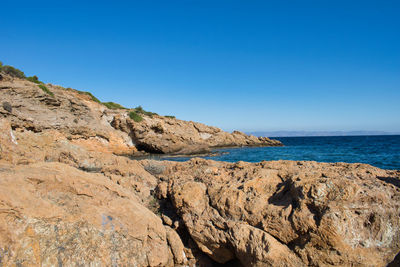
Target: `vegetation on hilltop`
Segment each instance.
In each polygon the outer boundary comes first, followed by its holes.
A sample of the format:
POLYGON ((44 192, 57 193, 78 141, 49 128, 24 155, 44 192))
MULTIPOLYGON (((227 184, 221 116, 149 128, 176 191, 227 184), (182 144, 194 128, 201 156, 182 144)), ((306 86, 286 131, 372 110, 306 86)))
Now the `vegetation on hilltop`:
POLYGON ((51 96, 54 96, 54 93, 49 90, 44 84, 38 84, 38 87, 43 90, 43 91, 51 96))
POLYGON ((113 102, 102 102, 103 105, 110 109, 126 109, 128 108, 124 107, 121 105, 117 103, 113 102))
POLYGON ((143 117, 138 114, 134 111, 130 111, 128 115, 129 115, 130 118, 136 122, 139 122, 143 120, 143 117))
POLYGON ((91 93, 86 91, 80 91, 78 90, 77 89, 78 93, 82 94, 87 95, 91 98, 92 101, 99 103, 100 103, 102 102, 91 93))
POLYGON ((146 115, 152 117, 154 115, 158 115, 157 113, 146 111, 142 108, 143 107, 139 105, 139 106, 135 108, 135 111, 136 113, 146 115))
POLYGON ((49 90, 44 84, 44 83, 40 81, 36 75, 30 77, 26 77, 26 76, 23 71, 20 70, 12 66, 8 65, 3 65, 1 61, 0 64, 0 71, 13 77, 14 77, 27 80, 35 83, 38 84, 38 87, 51 96, 54 96, 54 93, 49 90))
POLYGON ((0 67, 0 71, 11 76, 19 78, 24 79, 26 78, 25 73, 20 70, 11 66, 7 65, 3 65, 1 62, 0 67))
POLYGON ((75 89, 69 88, 64 89, 68 91, 73 91, 79 94, 86 95, 88 95, 91 99, 93 101, 101 104, 101 101, 97 98, 91 93, 87 91, 82 91, 75 89))
MULTIPOLYGON (((49 90, 43 82, 39 80, 37 75, 26 77, 24 72, 14 67, 9 65, 4 65, 0 60, 0 72, 2 72, 16 78, 25 79, 29 81, 37 84, 40 89, 51 96, 54 96, 54 93, 49 90)), ((93 101, 103 105, 110 109, 123 109, 127 110, 129 109, 117 103, 113 102, 102 102, 91 93, 86 91, 82 91, 70 88, 66 88, 66 90, 71 90, 84 95, 88 95, 91 99, 93 101)), ((141 115, 152 117, 159 114, 145 110, 140 105, 135 108, 130 110, 128 114, 130 118, 134 120, 135 122, 139 122, 143 120, 143 118, 141 115)), ((175 118, 175 116, 164 116, 170 118, 175 118)))
POLYGON ((44 83, 40 81, 36 75, 30 77, 26 77, 27 80, 38 84, 42 84, 44 83))

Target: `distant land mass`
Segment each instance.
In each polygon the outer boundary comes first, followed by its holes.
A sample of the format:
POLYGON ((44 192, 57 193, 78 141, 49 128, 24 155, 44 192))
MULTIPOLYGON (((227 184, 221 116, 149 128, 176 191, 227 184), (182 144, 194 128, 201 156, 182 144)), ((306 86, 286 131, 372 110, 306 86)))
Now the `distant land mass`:
POLYGON ((255 131, 253 132, 247 132, 245 133, 257 136, 276 137, 294 137, 315 136, 354 136, 377 135, 399 135, 400 133, 400 132, 396 132, 374 131, 255 131))

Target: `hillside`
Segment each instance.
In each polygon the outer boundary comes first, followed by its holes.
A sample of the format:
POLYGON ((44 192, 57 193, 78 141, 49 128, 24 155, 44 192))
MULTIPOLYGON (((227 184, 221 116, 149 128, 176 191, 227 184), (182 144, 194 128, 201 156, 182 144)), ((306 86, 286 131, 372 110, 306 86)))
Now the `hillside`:
POLYGON ((154 113, 147 112, 140 108, 132 109, 127 109, 115 103, 102 103, 90 93, 48 84, 41 83, 37 80, 28 79, 3 73, 0 82, 0 96, 2 107, 0 111, 0 116, 9 118, 13 129, 18 133, 28 130, 34 133, 44 134, 50 131, 56 131, 59 138, 63 137, 76 144, 86 147, 113 153, 134 155, 143 152, 165 154, 191 154, 206 153, 215 147, 238 146, 278 146, 282 144, 278 141, 262 137, 249 136, 241 132, 227 133, 218 128, 190 121, 179 120, 169 116, 160 116, 154 113))

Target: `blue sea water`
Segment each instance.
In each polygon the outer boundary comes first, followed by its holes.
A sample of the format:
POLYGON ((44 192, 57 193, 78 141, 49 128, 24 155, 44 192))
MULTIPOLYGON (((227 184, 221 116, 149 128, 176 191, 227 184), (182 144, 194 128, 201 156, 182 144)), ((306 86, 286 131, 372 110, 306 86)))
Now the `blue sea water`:
MULTIPOLYGON (((383 136, 353 136, 311 137, 285 137, 273 138, 279 140, 286 146, 282 147, 266 147, 244 148, 237 148, 217 149, 221 154, 217 156, 206 157, 205 158, 221 161, 234 162, 238 161, 257 162, 265 160, 308 160, 322 162, 366 163, 384 169, 393 169, 400 170, 400 135, 387 135, 383 136)), ((168 158, 168 160, 184 161, 190 159, 186 157, 168 158)))

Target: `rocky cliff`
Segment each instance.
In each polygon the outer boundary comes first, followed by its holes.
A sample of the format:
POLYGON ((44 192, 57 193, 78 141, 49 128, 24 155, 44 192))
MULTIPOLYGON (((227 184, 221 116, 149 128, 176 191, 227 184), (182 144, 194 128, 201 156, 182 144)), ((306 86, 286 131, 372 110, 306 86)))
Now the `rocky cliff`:
POLYGON ((1 105, 0 113, 0 264, 4 266, 221 266, 320 266, 396 266, 394 259, 400 249, 400 172, 385 170, 362 164, 326 163, 283 161, 252 163, 229 163, 195 159, 183 163, 147 160, 137 161, 117 154, 138 154, 140 150, 162 153, 190 153, 208 150, 212 147, 232 145, 280 145, 272 140, 247 136, 241 133, 225 133, 215 127, 158 116, 146 117, 140 122, 131 121, 126 110, 111 110, 93 101, 89 95, 55 86, 45 85, 54 95, 44 92, 34 83, 2 74, 0 85, 1 105))
POLYGON ((0 97, 1 101, 0 116, 6 117, 10 120, 12 127, 15 131, 23 131, 27 130, 37 133, 44 133, 50 131, 54 131, 76 144, 99 151, 112 152, 118 154, 138 154, 138 150, 151 153, 172 154, 185 154, 208 153, 212 147, 237 146, 278 146, 282 145, 279 141, 261 137, 249 136, 241 132, 227 133, 218 128, 207 126, 203 124, 156 115, 148 116, 143 115, 143 121, 137 122, 130 118, 128 109, 111 109, 93 100, 89 94, 49 84, 45 85, 47 91, 40 88, 38 84, 30 81, 3 74, 0 83, 0 97))

